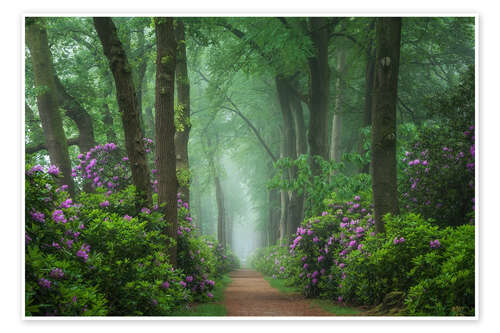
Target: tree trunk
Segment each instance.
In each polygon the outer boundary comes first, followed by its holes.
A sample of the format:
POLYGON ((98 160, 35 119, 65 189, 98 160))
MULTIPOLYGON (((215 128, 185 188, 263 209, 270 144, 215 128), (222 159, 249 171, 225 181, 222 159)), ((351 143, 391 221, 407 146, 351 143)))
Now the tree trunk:
POLYGON ((104 111, 103 118, 103 123, 105 126, 105 130, 106 138, 107 142, 110 142, 117 143, 117 138, 116 134, 114 130, 114 123, 113 118, 111 112, 107 103, 104 103, 103 106, 104 111))
MULTIPOLYGON (((155 18, 155 28, 157 44, 156 75, 156 89, 155 93, 156 99, 155 105, 156 113, 156 117, 155 121, 156 127, 155 131, 156 135, 156 161, 159 179, 158 184, 158 193, 159 203, 166 205, 162 208, 162 212, 169 223, 167 234, 176 240, 178 227, 177 216, 177 181, 175 159, 175 149, 174 138, 175 134, 174 111, 174 88, 176 57, 176 42, 173 33, 173 18, 155 18)), ((175 246, 170 246, 169 251, 171 264, 176 266, 177 250, 175 246)))
POLYGON ((56 84, 53 75, 54 71, 48 41, 47 32, 38 21, 38 18, 26 24, 26 42, 30 51, 33 68, 34 79, 36 88, 42 91, 37 97, 37 104, 46 144, 51 163, 59 167, 62 173, 62 177, 58 179, 59 183, 68 185, 68 190, 72 197, 75 195, 75 187, 72 176, 71 164, 69 156, 67 140, 64 132, 61 115, 58 109, 56 84))
POLYGON ((343 103, 346 78, 346 54, 345 50, 339 50, 337 58, 337 72, 338 76, 336 80, 336 90, 335 107, 335 111, 334 115, 332 119, 332 128, 330 150, 330 160, 337 162, 341 162, 341 148, 342 110, 343 103))
MULTIPOLYGON (((372 96, 374 79, 375 59, 376 56, 374 52, 373 41, 370 39, 366 54, 365 84, 364 109, 363 121, 362 126, 365 127, 371 126, 372 96)), ((360 137, 359 152, 361 155, 365 155, 366 151, 363 147, 363 137, 360 137)), ((370 173, 370 164, 368 163, 362 166, 361 172, 366 173, 370 173)), ((374 30, 374 21, 370 27, 370 28, 374 30)))
POLYGON ((225 224, 225 218, 224 195, 221 184, 220 180, 216 173, 215 168, 213 168, 214 176, 214 180, 216 192, 216 198, 218 215, 217 232, 217 237, 219 244, 226 248, 226 240, 225 233, 226 229, 225 224))
MULTIPOLYGON (((36 117, 34 112, 26 102, 25 105, 25 119, 26 125, 25 129, 31 133, 30 138, 32 142, 31 145, 32 147, 36 143, 40 144, 44 144, 44 140, 43 129, 40 124, 40 121, 36 117)), ((27 150, 26 148, 26 152, 28 152, 27 150)))
MULTIPOLYGON (((293 160, 297 159, 297 147, 296 136, 293 117, 290 102, 295 96, 293 95, 288 82, 285 78, 279 77, 275 78, 282 116, 284 129, 283 134, 283 140, 284 144, 283 149, 283 157, 287 157, 293 160)), ((303 200, 293 191, 289 191, 288 195, 286 219, 285 224, 283 227, 284 236, 287 236, 295 232, 300 223, 300 210, 302 210, 301 203, 303 200)), ((296 179, 297 175, 297 166, 292 166, 289 170, 288 175, 288 179, 292 181, 296 179)))
POLYGON ((226 217, 227 217, 225 221, 226 227, 226 242, 227 246, 229 249, 233 249, 233 236, 232 238, 233 230, 233 215, 230 210, 226 210, 227 212, 226 217))
POLYGON ((137 195, 139 200, 138 206, 151 205, 151 192, 150 173, 144 146, 143 138, 143 134, 140 127, 140 110, 132 76, 132 69, 129 63, 122 44, 118 37, 115 25, 110 17, 94 17, 94 25, 103 47, 104 53, 108 60, 110 68, 114 78, 116 89, 117 100, 121 115, 125 139, 125 144, 132 171, 132 179, 137 191, 137 195))
POLYGON ((177 42, 177 56, 176 73, 177 99, 180 124, 180 127, 176 133, 175 141, 176 151, 177 171, 183 175, 179 190, 185 201, 189 202, 189 190, 190 182, 188 148, 189 135, 191 127, 190 118, 190 90, 187 66, 186 47, 184 27, 182 20, 178 19, 176 22, 175 34, 177 42))
POLYGON ((397 190, 396 147, 396 111, 401 31, 401 18, 390 17, 377 18, 376 29, 376 56, 373 98, 372 121, 372 183, 376 232, 382 234, 385 230, 383 220, 383 216, 388 213, 395 214, 399 213, 397 190))
POLYGON ((68 94, 66 90, 55 73, 54 72, 54 77, 56 85, 59 105, 66 110, 66 115, 75 122, 79 131, 79 149, 82 154, 87 152, 97 144, 94 137, 93 121, 89 114, 74 97, 68 94))
POLYGON ((273 189, 269 191, 269 229, 268 231, 269 235, 268 237, 269 245, 276 245, 279 238, 280 213, 280 193, 277 189, 273 189))
POLYGON ((145 110, 146 126, 145 126, 148 130, 148 135, 150 138, 154 138, 155 136, 155 125, 154 120, 155 116, 154 116, 152 111, 153 107, 152 106, 148 106, 145 110))
POLYGON ((327 18, 321 17, 313 17, 309 18, 314 56, 309 58, 310 80, 310 120, 308 137, 311 157, 311 169, 314 176, 320 173, 320 165, 314 161, 314 156, 319 156, 325 160, 328 160, 328 113, 329 91, 328 43, 329 35, 328 22, 327 18))

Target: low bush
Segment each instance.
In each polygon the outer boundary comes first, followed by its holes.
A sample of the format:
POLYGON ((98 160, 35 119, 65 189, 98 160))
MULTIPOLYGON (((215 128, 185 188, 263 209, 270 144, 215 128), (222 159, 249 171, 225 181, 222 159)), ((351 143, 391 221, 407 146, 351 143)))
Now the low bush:
POLYGON ((82 193, 76 203, 66 192, 66 186, 57 187, 55 181, 59 172, 54 166, 46 170, 38 165, 26 167, 26 215, 25 230, 26 256, 25 260, 26 298, 26 316, 50 315, 65 316, 94 315, 134 316, 168 315, 192 300, 201 301, 209 299, 217 277, 235 268, 238 264, 231 252, 220 247, 217 242, 198 235, 191 219, 188 205, 179 198, 178 218, 179 222, 177 242, 163 234, 168 223, 154 207, 138 207, 134 187, 130 185, 112 189, 97 182, 93 193, 82 193), (178 264, 174 270, 167 255, 169 246, 178 246, 178 264))

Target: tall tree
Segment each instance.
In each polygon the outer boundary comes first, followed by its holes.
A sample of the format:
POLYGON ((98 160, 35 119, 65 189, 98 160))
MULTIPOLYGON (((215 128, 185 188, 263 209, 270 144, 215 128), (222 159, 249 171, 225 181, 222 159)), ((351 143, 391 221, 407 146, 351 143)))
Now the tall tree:
POLYGON ((75 122, 79 131, 78 145, 81 153, 85 153, 95 146, 96 142, 94 136, 94 130, 93 121, 90 115, 76 99, 68 93, 59 79, 59 77, 54 73, 55 80, 59 105, 66 110, 66 115, 75 122))
POLYGON ((376 27, 376 56, 373 91, 372 120, 372 183, 376 232, 381 233, 385 232, 383 221, 383 216, 389 213, 395 214, 399 213, 397 190, 396 147, 396 112, 401 33, 401 18, 394 17, 377 18, 376 27))
MULTIPOLYGON (((174 91, 177 47, 174 33, 173 22, 173 18, 166 17, 154 18, 157 47, 156 69, 155 110, 155 124, 156 162, 159 176, 158 187, 158 196, 160 205, 165 204, 161 209, 168 224, 167 233, 170 237, 176 239, 178 226, 177 219, 177 195, 176 156, 174 139, 175 135, 174 110, 174 91)), ((170 246, 169 251, 170 262, 175 266, 177 258, 177 250, 176 246, 170 246)))
POLYGON ((310 82, 310 118, 308 138, 310 149, 310 154, 313 159, 311 166, 313 174, 317 175, 320 171, 320 167, 314 160, 315 155, 327 160, 328 158, 328 114, 329 92, 329 80, 328 53, 329 29, 328 18, 322 17, 309 17, 310 33, 313 44, 313 55, 309 58, 310 82))
POLYGON ((143 134, 140 127, 140 111, 137 97, 132 75, 132 70, 123 46, 118 37, 115 25, 110 17, 94 17, 93 22, 98 35, 115 81, 117 100, 121 116, 125 139, 125 144, 131 167, 133 182, 137 189, 138 197, 144 203, 138 202, 138 205, 147 204, 151 204, 151 188, 149 168, 147 161, 143 140, 143 134))
POLYGON ((337 55, 337 71, 336 86, 335 107, 334 114, 332 120, 332 127, 330 149, 330 160, 337 162, 340 162, 341 158, 341 146, 342 114, 343 110, 342 109, 344 102, 344 92, 346 84, 346 67, 346 54, 345 50, 341 49, 337 55))
POLYGON ((60 168, 62 175, 60 179, 60 183, 68 185, 68 190, 71 195, 75 195, 75 188, 73 180, 71 176, 71 164, 69 156, 67 139, 63 128, 61 115, 58 108, 57 91, 51 54, 48 42, 47 32, 38 18, 29 18, 26 23, 26 42, 30 51, 34 77, 35 86, 40 92, 37 96, 37 104, 44 134, 45 141, 51 162, 60 168))
MULTIPOLYGON (((362 126, 365 127, 371 126, 372 98, 373 86, 374 80, 375 60, 376 54, 375 56, 374 43, 373 38, 369 38, 367 44, 366 50, 365 52, 366 56, 365 79, 364 102, 364 106, 363 121, 362 126)), ((359 153, 364 155, 366 153, 364 148, 363 142, 363 138, 361 138, 358 151, 359 153)), ((361 172, 365 173, 369 173, 370 165, 371 164, 367 163, 361 167, 361 172)), ((369 27, 369 33, 375 29, 375 20, 374 18, 369 27)))
POLYGON ((177 100, 178 126, 175 137, 175 142, 177 166, 177 172, 182 175, 179 190, 185 201, 189 202, 189 191, 190 181, 189 164, 188 147, 189 135, 191 127, 190 116, 190 86, 187 67, 186 43, 184 25, 181 19, 175 20, 175 35, 177 42, 176 74, 177 100))

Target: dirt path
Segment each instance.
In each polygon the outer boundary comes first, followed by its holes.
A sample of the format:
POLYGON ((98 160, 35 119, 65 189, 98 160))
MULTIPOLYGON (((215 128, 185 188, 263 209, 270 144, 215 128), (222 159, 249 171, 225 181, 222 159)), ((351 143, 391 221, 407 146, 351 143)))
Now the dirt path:
POLYGON ((310 301, 299 295, 286 295, 271 287, 261 274, 253 270, 247 269, 242 269, 232 272, 230 275, 232 282, 226 289, 224 299, 224 304, 227 310, 227 316, 333 316, 333 314, 326 312, 317 306, 311 305, 310 301))

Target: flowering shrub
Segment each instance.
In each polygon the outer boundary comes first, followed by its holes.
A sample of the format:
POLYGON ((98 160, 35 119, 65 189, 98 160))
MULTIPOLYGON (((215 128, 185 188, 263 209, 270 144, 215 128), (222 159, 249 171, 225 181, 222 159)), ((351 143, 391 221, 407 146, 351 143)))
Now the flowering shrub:
POLYGON ((211 297, 216 277, 235 267, 229 252, 218 246, 216 242, 197 236, 187 204, 179 198, 179 226, 177 243, 164 234, 167 224, 156 207, 138 207, 134 186, 126 184, 128 169, 123 167, 124 176, 115 179, 106 173, 108 157, 112 156, 115 145, 96 146, 80 164, 88 180, 88 173, 92 178, 94 189, 92 193, 82 193, 75 202, 66 192, 67 186, 56 187, 53 177, 60 175, 56 167, 51 167, 47 170, 40 166, 26 167, 26 314, 31 316, 46 315, 76 316, 81 315, 167 315, 193 299, 200 301, 211 297), (178 267, 174 270, 167 256, 168 246, 178 246, 178 267), (112 186, 104 186, 107 181, 114 182, 112 186), (215 269, 225 269, 218 273, 215 269))
POLYGON ((100 292, 93 282, 85 277, 90 273, 90 265, 85 262, 88 258, 82 258, 83 252, 79 249, 86 248, 87 244, 85 238, 81 237, 78 220, 73 217, 72 209, 65 208, 61 209, 61 202, 67 202, 68 194, 63 191, 59 191, 51 174, 47 173, 40 165, 27 167, 25 190, 26 197, 25 258, 25 287, 26 315, 32 316, 47 315, 64 315, 68 316, 85 315, 104 315, 108 314, 107 303, 104 293, 100 292))
POLYGON ((352 201, 340 204, 328 204, 329 208, 321 216, 308 219, 298 228, 296 236, 290 244, 281 247, 277 246, 258 250, 253 256, 251 263, 258 270, 275 278, 286 279, 286 285, 300 286, 306 296, 315 296, 324 297, 340 302, 348 302, 352 304, 375 305, 381 303, 388 294, 399 291, 406 308, 405 313, 412 315, 470 315, 474 313, 474 228, 470 226, 442 229, 419 216, 414 214, 392 217, 388 215, 385 219, 386 234, 375 235, 371 207, 357 195, 352 201))
POLYGON ((474 221, 474 195, 475 163, 474 126, 470 126, 461 133, 462 137, 450 139, 449 137, 445 140, 440 138, 442 127, 426 127, 413 145, 413 151, 406 151, 402 161, 404 165, 399 183, 402 207, 409 211, 418 212, 427 218, 431 218, 442 226, 466 224, 474 221))
POLYGON ((414 265, 408 276, 416 281, 408 291, 408 295, 405 301, 408 313, 414 315, 428 314, 437 316, 444 315, 475 315, 475 294, 474 287, 475 283, 474 256, 475 252, 474 241, 474 226, 466 225, 455 228, 448 228, 440 232, 439 240, 430 241, 429 250, 413 259, 414 265))
POLYGON ((470 68, 462 77, 461 83, 446 94, 429 99, 428 107, 433 115, 433 120, 425 123, 416 134, 413 139, 403 145, 400 160, 399 190, 401 195, 401 207, 409 211, 419 213, 426 218, 431 218, 441 226, 459 225, 474 222, 475 200, 475 128, 474 124, 475 106, 474 69, 470 68))

